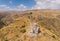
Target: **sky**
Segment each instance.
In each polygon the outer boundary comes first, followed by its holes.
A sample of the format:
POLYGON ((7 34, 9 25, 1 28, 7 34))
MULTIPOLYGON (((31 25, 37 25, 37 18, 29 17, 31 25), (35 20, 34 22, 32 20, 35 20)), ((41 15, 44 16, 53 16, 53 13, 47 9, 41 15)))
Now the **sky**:
POLYGON ((15 10, 22 11, 27 10, 40 9, 60 9, 60 0, 0 0, 0 11, 5 10, 6 11, 11 10, 15 10))

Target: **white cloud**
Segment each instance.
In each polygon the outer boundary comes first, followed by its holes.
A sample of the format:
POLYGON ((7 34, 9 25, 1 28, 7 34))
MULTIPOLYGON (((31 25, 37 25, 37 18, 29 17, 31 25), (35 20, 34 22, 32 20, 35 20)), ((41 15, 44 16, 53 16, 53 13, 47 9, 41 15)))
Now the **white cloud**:
POLYGON ((7 9, 11 8, 10 7, 6 5, 0 5, 0 10, 7 9))
POLYGON ((21 4, 17 6, 17 7, 9 9, 12 10, 23 11, 27 10, 27 7, 25 5, 21 4))
POLYGON ((33 9, 60 9, 60 0, 35 0, 36 4, 36 5, 31 8, 33 9))
POLYGON ((21 4, 17 7, 20 8, 26 8, 26 6, 22 4, 21 4))
POLYGON ((28 9, 27 8, 25 5, 21 4, 18 6, 17 7, 18 9, 23 11, 28 9))
POLYGON ((10 7, 7 5, 0 5, 0 10, 12 10, 23 11, 27 10, 27 7, 25 5, 21 4, 15 7, 10 7))
POLYGON ((0 5, 0 7, 7 7, 7 5, 0 5))

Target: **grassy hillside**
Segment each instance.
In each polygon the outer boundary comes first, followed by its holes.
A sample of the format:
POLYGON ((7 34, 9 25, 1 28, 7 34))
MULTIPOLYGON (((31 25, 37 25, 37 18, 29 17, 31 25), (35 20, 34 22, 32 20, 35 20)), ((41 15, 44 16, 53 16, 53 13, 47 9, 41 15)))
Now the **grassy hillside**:
POLYGON ((15 11, 5 12, 0 12, 0 41, 60 41, 60 10, 32 10, 31 11, 27 11, 21 12, 17 11, 13 12, 15 11), (39 29, 40 27, 41 33, 36 37, 30 37, 28 34, 28 33, 30 29, 30 22, 33 24, 35 22, 39 23, 38 24, 39 29), (29 22, 29 20, 30 20, 30 21, 29 22), (40 36, 40 34, 41 34, 41 35, 40 36))

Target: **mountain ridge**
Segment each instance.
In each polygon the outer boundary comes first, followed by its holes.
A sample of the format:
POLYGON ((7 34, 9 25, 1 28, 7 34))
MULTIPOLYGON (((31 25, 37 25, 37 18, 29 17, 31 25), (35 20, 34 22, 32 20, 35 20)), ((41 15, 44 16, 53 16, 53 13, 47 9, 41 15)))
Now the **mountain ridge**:
MULTIPOLYGON (((59 30, 60 29, 60 10, 31 10, 31 11, 23 11, 23 12, 20 12, 20 11, 19 12, 18 11, 16 12, 14 11, 14 12, 2 12, 2 13, 0 13, 0 16, 3 16, 0 18, 1 21, 0 22, 3 22, 5 25, 2 24, 3 27, 0 29, 0 35, 1 37, 0 37, 0 41, 6 41, 7 40, 7 41, 33 41, 33 39, 36 39, 36 41, 60 41, 60 30, 59 30), (37 22, 38 23, 38 26, 40 29, 41 30, 41 35, 39 34, 38 37, 33 38, 33 37, 31 38, 31 37, 29 37, 28 33, 30 29, 30 22, 32 25, 34 22, 37 22), (22 35, 23 37, 22 39, 20 39, 22 35), (4 15, 7 14, 7 15, 4 15), (29 21, 29 20, 31 20, 29 21)), ((1 24, 0 25, 1 25, 1 24)), ((0 26, 1 27, 1 26, 0 26)))

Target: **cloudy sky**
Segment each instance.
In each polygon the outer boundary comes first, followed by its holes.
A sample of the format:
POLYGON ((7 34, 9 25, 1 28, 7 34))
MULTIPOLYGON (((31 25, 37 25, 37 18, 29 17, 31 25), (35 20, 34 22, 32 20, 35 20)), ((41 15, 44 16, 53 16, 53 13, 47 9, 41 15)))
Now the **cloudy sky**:
POLYGON ((21 11, 25 10, 38 9, 60 9, 60 0, 0 0, 0 10, 17 10, 21 11))

